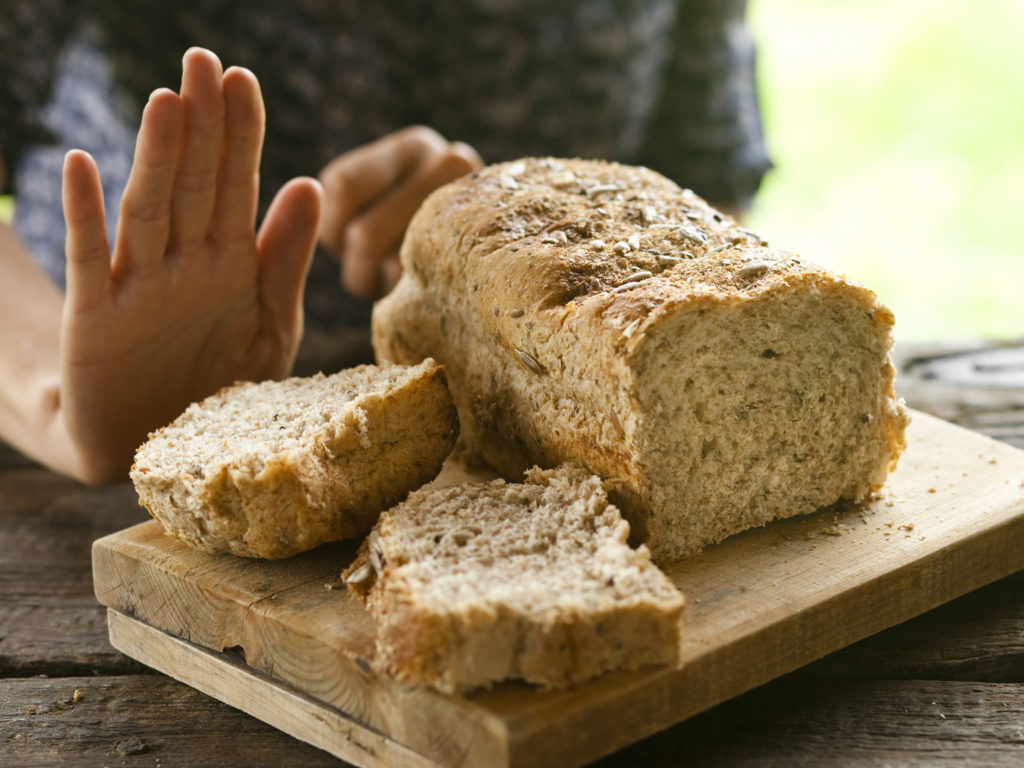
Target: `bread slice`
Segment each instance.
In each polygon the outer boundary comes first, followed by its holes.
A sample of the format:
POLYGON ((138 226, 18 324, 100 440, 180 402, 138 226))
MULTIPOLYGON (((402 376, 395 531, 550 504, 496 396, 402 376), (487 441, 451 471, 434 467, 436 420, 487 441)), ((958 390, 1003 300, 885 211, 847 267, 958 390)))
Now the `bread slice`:
POLYGON ((499 164, 446 186, 429 197, 410 224, 401 252, 403 275, 395 290, 374 308, 373 341, 378 359, 408 363, 430 356, 446 364, 466 446, 508 478, 519 477, 526 467, 577 461, 613 484, 612 497, 630 522, 636 541, 647 541, 657 561, 687 556, 738 531, 847 500, 863 501, 883 484, 905 446, 906 410, 893 391, 894 370, 889 358, 893 315, 868 289, 767 244, 762 238, 709 207, 702 199, 650 170, 604 162, 548 158, 499 164))
POLYGON ((277 559, 290 556, 330 541, 354 536, 370 529, 380 512, 437 475, 457 436, 457 418, 442 368, 431 359, 414 366, 362 366, 334 374, 259 383, 239 383, 189 407, 177 420, 156 432, 138 449, 131 473, 141 504, 173 534, 205 552, 277 559))
POLYGON ((616 507, 608 503, 601 481, 577 466, 566 465, 554 470, 530 470, 524 483, 466 483, 446 488, 419 489, 400 505, 384 513, 343 576, 351 591, 364 600, 377 621, 376 669, 406 682, 430 685, 447 692, 466 690, 516 678, 551 688, 567 687, 611 670, 678 662, 682 595, 651 561, 646 547, 635 550, 627 545, 628 527, 616 507))

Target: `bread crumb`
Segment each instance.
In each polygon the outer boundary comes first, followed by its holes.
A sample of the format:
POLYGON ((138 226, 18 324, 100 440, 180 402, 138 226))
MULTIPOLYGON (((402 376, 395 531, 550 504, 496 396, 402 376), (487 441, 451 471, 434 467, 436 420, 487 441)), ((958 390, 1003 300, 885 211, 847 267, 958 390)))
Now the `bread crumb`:
POLYGON ((149 751, 150 747, 149 744, 135 736, 133 736, 122 740, 115 745, 115 751, 121 755, 126 756, 142 754, 149 751))
POLYGON ((937 491, 935 487, 930 487, 927 492, 930 493, 936 493, 937 491))

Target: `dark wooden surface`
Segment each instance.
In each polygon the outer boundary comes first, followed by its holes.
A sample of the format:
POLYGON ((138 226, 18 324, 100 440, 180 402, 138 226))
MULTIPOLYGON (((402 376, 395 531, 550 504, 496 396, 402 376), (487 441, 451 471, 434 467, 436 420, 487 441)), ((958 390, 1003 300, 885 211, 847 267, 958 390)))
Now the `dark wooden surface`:
MULTIPOLYGON (((93 598, 89 549, 93 539, 146 519, 129 484, 92 490, 51 473, 0 447, 0 766, 313 766, 341 764, 332 757, 118 654, 106 640, 105 610, 93 598)), ((1024 572, 1020 572, 755 690, 599 762, 600 766, 808 766, 812 765, 907 766, 1024 766, 1024 572)), ((901 350, 901 391, 911 405, 1024 447, 1024 347, 951 355, 948 349, 921 348, 901 350)))

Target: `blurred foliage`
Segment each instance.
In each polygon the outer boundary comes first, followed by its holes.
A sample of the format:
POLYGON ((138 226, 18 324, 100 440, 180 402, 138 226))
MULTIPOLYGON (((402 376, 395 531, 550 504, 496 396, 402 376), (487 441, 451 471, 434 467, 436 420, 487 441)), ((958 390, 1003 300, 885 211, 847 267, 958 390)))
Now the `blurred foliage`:
POLYGON ((749 17, 759 46, 759 87, 769 145, 776 167, 766 180, 747 221, 774 243, 870 286, 896 312, 898 340, 918 340, 987 336, 1024 337, 1024 1, 1010 0, 752 0, 749 17))
POLYGON ((13 199, 9 196, 0 196, 0 223, 10 224, 13 219, 13 199))

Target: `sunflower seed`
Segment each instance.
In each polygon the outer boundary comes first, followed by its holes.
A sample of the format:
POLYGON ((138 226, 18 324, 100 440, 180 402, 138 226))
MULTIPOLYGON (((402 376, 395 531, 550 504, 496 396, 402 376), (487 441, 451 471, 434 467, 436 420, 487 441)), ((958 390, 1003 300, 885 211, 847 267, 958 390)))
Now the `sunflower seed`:
POLYGON ((652 279, 652 277, 645 277, 641 278, 638 278, 630 282, 622 283, 614 287, 609 291, 612 293, 618 293, 623 292, 644 284, 652 279))
POLYGON ((564 244, 568 243, 568 237, 564 230, 557 230, 542 238, 541 242, 544 244, 564 244))
POLYGON ((602 185, 601 184, 591 187, 586 190, 586 193, 590 198, 603 193, 616 192, 622 191, 623 187, 617 184, 606 184, 602 185))
POLYGON ((654 276, 650 271, 642 270, 628 276, 621 281, 620 285, 635 282, 649 278, 654 276))
POLYGON ((708 237, 702 230, 696 227, 688 226, 684 226, 679 228, 680 233, 687 238, 699 243, 704 244, 708 242, 708 237))
POLYGON ((369 563, 365 563, 347 576, 345 580, 346 584, 353 586, 360 586, 372 580, 375 575, 374 567, 369 563))
POLYGON ((530 354, 516 347, 515 353, 521 363, 533 373, 539 376, 544 374, 544 370, 540 363, 530 354))
POLYGON ((743 266, 738 273, 739 277, 743 279, 752 280, 759 277, 769 270, 770 266, 766 261, 752 261, 743 266))
POLYGON ((374 570, 379 573, 383 571, 384 559, 380 547, 380 538, 377 531, 371 531, 367 540, 367 547, 369 551, 369 558, 374 570))

